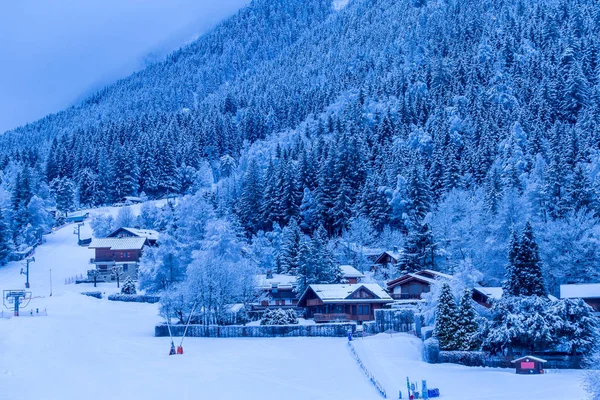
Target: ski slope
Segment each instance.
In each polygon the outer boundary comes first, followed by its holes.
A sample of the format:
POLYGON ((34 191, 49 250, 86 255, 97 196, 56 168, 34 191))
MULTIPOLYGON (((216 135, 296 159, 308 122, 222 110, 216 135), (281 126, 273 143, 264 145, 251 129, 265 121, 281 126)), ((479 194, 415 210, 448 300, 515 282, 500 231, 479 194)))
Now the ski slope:
MULTIPOLYGON (((37 248, 30 273, 31 291, 34 297, 27 309, 47 309, 48 317, 0 318, 0 400, 24 399, 47 400, 103 400, 116 398, 147 399, 201 399, 374 400, 381 398, 363 374, 350 353, 345 338, 229 338, 225 339, 187 338, 184 343, 185 355, 168 357, 169 338, 153 338, 153 326, 159 322, 158 305, 114 302, 83 296, 79 292, 94 290, 92 284, 64 284, 64 279, 87 272, 92 251, 77 245, 77 238, 70 224, 47 236, 45 244, 37 248), (49 274, 51 268, 53 281, 51 297, 49 274)), ((548 400, 559 399, 585 399, 584 393, 579 387, 581 371, 554 371, 542 376, 517 376, 513 370, 470 368, 450 364, 430 365, 421 361, 421 342, 412 336, 383 334, 353 341, 363 362, 384 386, 390 399, 396 399, 399 389, 405 389, 407 375, 414 381, 427 380, 430 387, 439 387, 443 399, 508 399, 531 398, 548 400)), ((22 263, 14 262, 0 268, 0 290, 24 288, 25 277, 18 274, 22 263)), ((118 291, 114 283, 98 284, 98 289, 106 294, 118 291)), ((104 208, 92 212, 117 214, 118 208, 104 208)), ((84 237, 91 234, 88 224, 81 230, 84 237)))
POLYGON ((572 370, 549 370, 545 375, 517 375, 513 369, 469 367, 453 364, 428 364, 422 361, 422 340, 408 334, 381 334, 374 336, 355 340, 353 344, 363 363, 383 386, 390 398, 398 398, 398 391, 402 390, 404 397, 407 393, 406 386, 406 378, 421 385, 421 380, 426 379, 429 388, 440 388, 441 399, 454 400, 474 399, 483 400, 500 400, 524 398, 546 400, 585 399, 585 394, 580 385, 583 372, 572 370))

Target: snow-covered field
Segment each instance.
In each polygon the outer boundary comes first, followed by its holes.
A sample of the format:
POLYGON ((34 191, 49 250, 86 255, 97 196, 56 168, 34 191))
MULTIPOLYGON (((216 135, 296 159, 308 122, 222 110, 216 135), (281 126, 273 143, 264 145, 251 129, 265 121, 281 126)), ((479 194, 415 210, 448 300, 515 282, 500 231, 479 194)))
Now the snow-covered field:
MULTIPOLYGON (((86 272, 92 251, 77 246, 72 226, 67 226, 46 237, 48 241, 35 252, 36 263, 31 264, 30 280, 33 299, 28 308, 48 309, 48 317, 0 319, 0 399, 50 400, 135 398, 152 399, 314 399, 379 399, 379 395, 364 376, 349 352, 344 338, 210 339, 189 337, 184 343, 185 355, 168 357, 169 339, 153 337, 153 325, 160 321, 156 305, 112 302, 82 296, 78 292, 94 290, 93 285, 64 284, 65 279, 86 272), (50 298, 50 268, 54 279, 50 298)), ((443 399, 584 399, 585 395, 579 385, 581 371, 552 371, 542 376, 518 376, 513 370, 470 368, 450 364, 430 365, 420 361, 420 341, 410 335, 385 335, 354 340, 355 347, 364 363, 384 386, 390 398, 397 398, 398 390, 405 388, 407 374, 413 381, 427 379, 429 386, 440 388, 443 399)), ((24 277, 18 274, 22 264, 16 262, 0 268, 0 290, 24 288, 24 277)), ((115 284, 101 284, 98 290, 108 293, 117 291, 115 284)), ((114 208, 100 211, 115 213, 114 208)), ((91 234, 86 224, 84 233, 91 234)))

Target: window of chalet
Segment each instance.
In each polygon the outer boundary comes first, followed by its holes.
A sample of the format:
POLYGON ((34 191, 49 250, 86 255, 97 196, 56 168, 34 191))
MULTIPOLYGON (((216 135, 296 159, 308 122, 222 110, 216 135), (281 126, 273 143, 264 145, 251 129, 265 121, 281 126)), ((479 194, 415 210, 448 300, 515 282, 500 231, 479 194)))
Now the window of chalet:
POLYGON ((358 305, 358 315, 368 315, 370 314, 369 310, 370 306, 368 305, 358 305))

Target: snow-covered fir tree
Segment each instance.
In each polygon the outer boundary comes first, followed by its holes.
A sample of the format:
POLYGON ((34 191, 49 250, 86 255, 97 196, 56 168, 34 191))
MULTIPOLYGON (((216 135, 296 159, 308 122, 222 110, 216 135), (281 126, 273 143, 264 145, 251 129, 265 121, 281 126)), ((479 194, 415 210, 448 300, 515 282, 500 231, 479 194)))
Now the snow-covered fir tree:
POLYGON ((459 327, 457 323, 459 315, 454 296, 453 297, 451 286, 447 283, 443 283, 441 289, 438 306, 436 311, 434 336, 439 340, 440 348, 450 350, 455 349, 457 345, 457 334, 459 327))

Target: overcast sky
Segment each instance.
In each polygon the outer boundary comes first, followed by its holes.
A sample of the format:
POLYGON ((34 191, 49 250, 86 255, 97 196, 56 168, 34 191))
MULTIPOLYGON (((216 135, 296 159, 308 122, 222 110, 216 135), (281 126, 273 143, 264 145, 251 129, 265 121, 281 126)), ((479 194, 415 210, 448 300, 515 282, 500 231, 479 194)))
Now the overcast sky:
POLYGON ((176 48, 202 33, 246 4, 250 0, 9 0, 0 2, 0 133, 67 107, 94 88, 98 88, 141 68, 149 53, 161 53, 176 48))

